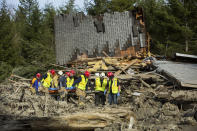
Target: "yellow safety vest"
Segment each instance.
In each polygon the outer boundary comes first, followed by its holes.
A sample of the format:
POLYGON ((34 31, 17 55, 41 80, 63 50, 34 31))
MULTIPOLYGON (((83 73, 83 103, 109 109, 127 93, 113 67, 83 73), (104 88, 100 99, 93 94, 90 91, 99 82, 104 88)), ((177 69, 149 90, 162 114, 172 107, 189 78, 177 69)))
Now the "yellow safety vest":
POLYGON ((42 82, 44 87, 49 88, 51 86, 52 78, 50 74, 51 73, 47 73, 47 78, 46 79, 42 79, 42 81, 40 82, 42 82))
MULTIPOLYGON (((113 79, 112 88, 112 92, 113 94, 117 94, 118 92, 118 87, 117 82, 118 84, 118 79, 116 78, 113 79)), ((109 91, 107 92, 110 92, 111 84, 111 79, 109 82, 109 91)))
POLYGON ((95 86, 96 84, 95 90, 98 91, 103 91, 103 93, 107 84, 107 80, 106 77, 103 81, 102 85, 101 87, 101 82, 99 76, 97 79, 96 77, 95 86))
POLYGON ((67 77, 67 84, 66 82, 67 86, 68 87, 72 87, 72 86, 74 82, 74 78, 70 79, 71 78, 67 77))
POLYGON ((78 86, 79 89, 84 90, 86 89, 87 81, 88 83, 88 78, 84 78, 86 77, 83 75, 81 75, 81 81, 78 86))

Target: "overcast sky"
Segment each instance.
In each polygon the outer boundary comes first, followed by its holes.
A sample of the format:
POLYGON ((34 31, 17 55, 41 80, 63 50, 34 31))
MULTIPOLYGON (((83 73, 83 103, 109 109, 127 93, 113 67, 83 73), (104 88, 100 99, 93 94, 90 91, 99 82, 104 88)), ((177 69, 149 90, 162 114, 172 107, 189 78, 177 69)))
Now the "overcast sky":
MULTIPOLYGON (((36 0, 39 2, 39 6, 42 8, 46 5, 44 4, 51 3, 56 7, 56 8, 66 3, 68 0, 36 0)), ((19 0, 6 0, 7 3, 9 7, 14 8, 16 8, 19 3, 19 0)), ((81 8, 83 8, 83 0, 75 0, 75 5, 81 8)))

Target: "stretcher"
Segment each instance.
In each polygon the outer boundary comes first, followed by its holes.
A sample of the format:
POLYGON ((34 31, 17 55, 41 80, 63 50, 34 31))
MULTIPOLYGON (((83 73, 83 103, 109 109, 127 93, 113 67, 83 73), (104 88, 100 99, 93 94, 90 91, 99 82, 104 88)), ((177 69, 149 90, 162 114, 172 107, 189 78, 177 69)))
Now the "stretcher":
POLYGON ((56 88, 49 88, 48 91, 49 89, 49 94, 54 94, 58 93, 58 90, 60 89, 56 88))
POLYGON ((65 88, 68 93, 75 93, 76 92, 76 88, 75 87, 71 87, 69 88, 65 88))

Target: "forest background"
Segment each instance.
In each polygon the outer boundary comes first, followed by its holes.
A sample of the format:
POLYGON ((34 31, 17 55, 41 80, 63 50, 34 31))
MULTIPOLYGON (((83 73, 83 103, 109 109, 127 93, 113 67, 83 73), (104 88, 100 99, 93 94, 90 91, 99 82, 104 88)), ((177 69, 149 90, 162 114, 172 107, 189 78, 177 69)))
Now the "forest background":
POLYGON ((11 74, 15 74, 29 78, 33 76, 37 72, 44 72, 51 67, 51 63, 55 63, 55 52, 54 29, 54 16, 62 13, 67 14, 71 12, 79 12, 83 11, 89 15, 97 15, 109 12, 107 13, 129 11, 135 8, 135 6, 142 7, 144 12, 147 33, 148 31, 151 36, 151 51, 153 54, 164 55, 171 58, 175 52, 197 55, 197 0, 90 0, 84 0, 84 9, 76 9, 75 0, 70 0, 60 7, 56 8, 51 4, 46 4, 44 8, 40 8, 39 4, 37 0, 19 0, 19 5, 15 10, 11 9, 7 6, 6 0, 2 0, 0 4, 0 82, 2 82, 5 78, 11 74))

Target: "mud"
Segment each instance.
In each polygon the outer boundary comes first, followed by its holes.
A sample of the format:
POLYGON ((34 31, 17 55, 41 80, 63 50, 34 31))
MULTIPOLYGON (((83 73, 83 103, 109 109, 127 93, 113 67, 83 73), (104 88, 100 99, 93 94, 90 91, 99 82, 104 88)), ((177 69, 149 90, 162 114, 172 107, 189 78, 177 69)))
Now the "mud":
POLYGON ((165 81, 160 78, 154 82, 150 84, 156 84, 150 88, 145 87, 139 82, 141 81, 135 79, 127 81, 121 81, 122 85, 122 89, 121 96, 119 99, 119 106, 111 106, 107 104, 103 107, 102 106, 96 107, 94 105, 94 94, 88 94, 86 104, 85 106, 81 107, 77 105, 77 100, 74 96, 67 104, 65 101, 58 101, 54 98, 49 95, 40 94, 42 95, 32 95, 30 91, 27 87, 15 87, 11 84, 4 85, 0 85, 0 126, 1 130, 41 130, 45 129, 50 130, 74 130, 75 128, 66 125, 68 121, 67 117, 80 113, 84 116, 88 116, 97 113, 104 114, 110 117, 101 121, 99 117, 95 117, 95 121, 97 121, 97 125, 101 124, 105 125, 99 127, 93 126, 94 120, 87 118, 90 123, 88 123, 87 128, 76 128, 82 130, 109 131, 118 131, 122 130, 129 131, 166 131, 173 130, 171 131, 188 130, 195 130, 197 124, 193 116, 196 109, 196 101, 193 101, 187 104, 183 101, 178 103, 172 99, 169 100, 158 97, 158 93, 160 95, 164 92, 171 92, 173 87, 164 85, 165 81), (65 125, 61 123, 65 120, 65 125), (184 107, 190 107, 188 108, 182 108, 184 107), (114 111, 118 111, 115 114, 114 111), (133 114, 130 116, 127 114, 133 114), (65 119, 62 119, 63 116, 65 119))

